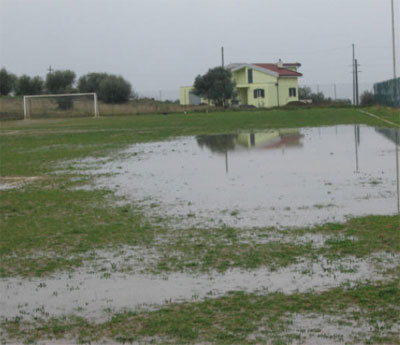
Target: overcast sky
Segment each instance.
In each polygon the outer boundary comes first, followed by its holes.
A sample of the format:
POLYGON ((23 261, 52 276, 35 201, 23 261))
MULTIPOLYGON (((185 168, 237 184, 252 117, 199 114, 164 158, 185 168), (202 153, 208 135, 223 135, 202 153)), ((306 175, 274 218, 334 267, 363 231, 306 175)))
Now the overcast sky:
MULTIPOLYGON (((147 94, 163 89, 163 97, 177 98, 180 86, 192 84, 196 75, 205 73, 208 69, 221 64, 221 46, 225 46, 225 62, 275 62, 280 58, 285 62, 301 62, 301 84, 332 84, 351 83, 351 43, 356 44, 356 56, 361 66, 360 83, 371 83, 391 78, 393 74, 392 61, 391 12, 390 0, 0 0, 0 66, 18 75, 24 74, 45 76, 49 64, 56 69, 72 69, 78 77, 89 72, 107 72, 121 75, 129 81, 137 92, 147 94)), ((397 57, 400 61, 400 0, 395 0, 397 57)))

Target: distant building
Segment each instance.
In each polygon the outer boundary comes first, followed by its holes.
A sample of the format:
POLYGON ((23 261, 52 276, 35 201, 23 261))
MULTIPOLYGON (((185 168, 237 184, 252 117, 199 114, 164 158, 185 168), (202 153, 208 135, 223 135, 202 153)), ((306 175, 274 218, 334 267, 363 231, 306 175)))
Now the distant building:
MULTIPOLYGON (((236 85, 238 94, 236 102, 240 105, 248 105, 256 107, 266 107, 266 108, 285 105, 290 102, 299 100, 298 93, 298 78, 303 75, 296 70, 302 65, 299 63, 283 63, 280 59, 278 63, 232 63, 225 67, 231 71, 236 85)), ((202 99, 193 93, 193 87, 181 87, 180 92, 180 104, 183 105, 207 103, 207 99, 202 99)))
POLYGON ((374 92, 376 100, 378 104, 383 105, 395 107, 400 107, 400 77, 389 80, 374 84, 374 92))

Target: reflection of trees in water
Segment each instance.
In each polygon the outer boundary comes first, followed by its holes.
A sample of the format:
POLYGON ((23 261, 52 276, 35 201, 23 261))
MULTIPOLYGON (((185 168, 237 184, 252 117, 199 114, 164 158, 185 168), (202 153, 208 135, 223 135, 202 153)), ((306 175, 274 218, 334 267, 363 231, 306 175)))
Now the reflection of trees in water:
POLYGON ((400 129, 396 128, 376 128, 375 130, 379 133, 383 135, 390 140, 398 145, 400 145, 400 129))
POLYGON ((203 148, 204 146, 208 148, 213 152, 224 153, 229 150, 233 150, 235 147, 236 140, 238 136, 237 134, 224 134, 220 135, 200 135, 196 136, 196 140, 199 146, 203 148))

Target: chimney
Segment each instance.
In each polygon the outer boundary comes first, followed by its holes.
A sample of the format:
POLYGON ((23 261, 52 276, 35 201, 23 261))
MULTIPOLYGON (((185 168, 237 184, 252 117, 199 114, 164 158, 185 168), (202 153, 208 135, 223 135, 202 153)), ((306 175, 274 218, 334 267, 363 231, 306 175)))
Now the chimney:
POLYGON ((283 68, 283 63, 281 59, 280 58, 277 64, 276 64, 279 68, 283 68))

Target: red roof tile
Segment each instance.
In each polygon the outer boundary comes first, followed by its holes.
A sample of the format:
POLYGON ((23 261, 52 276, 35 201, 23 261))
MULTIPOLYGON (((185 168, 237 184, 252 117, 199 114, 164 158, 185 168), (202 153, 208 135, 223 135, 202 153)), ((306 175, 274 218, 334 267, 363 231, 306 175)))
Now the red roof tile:
POLYGON ((288 69, 286 68, 281 68, 276 65, 277 64, 269 63, 254 63, 251 65, 254 65, 262 68, 267 69, 274 72, 279 74, 279 76, 286 76, 291 77, 289 76, 297 77, 302 76, 302 74, 288 69))

